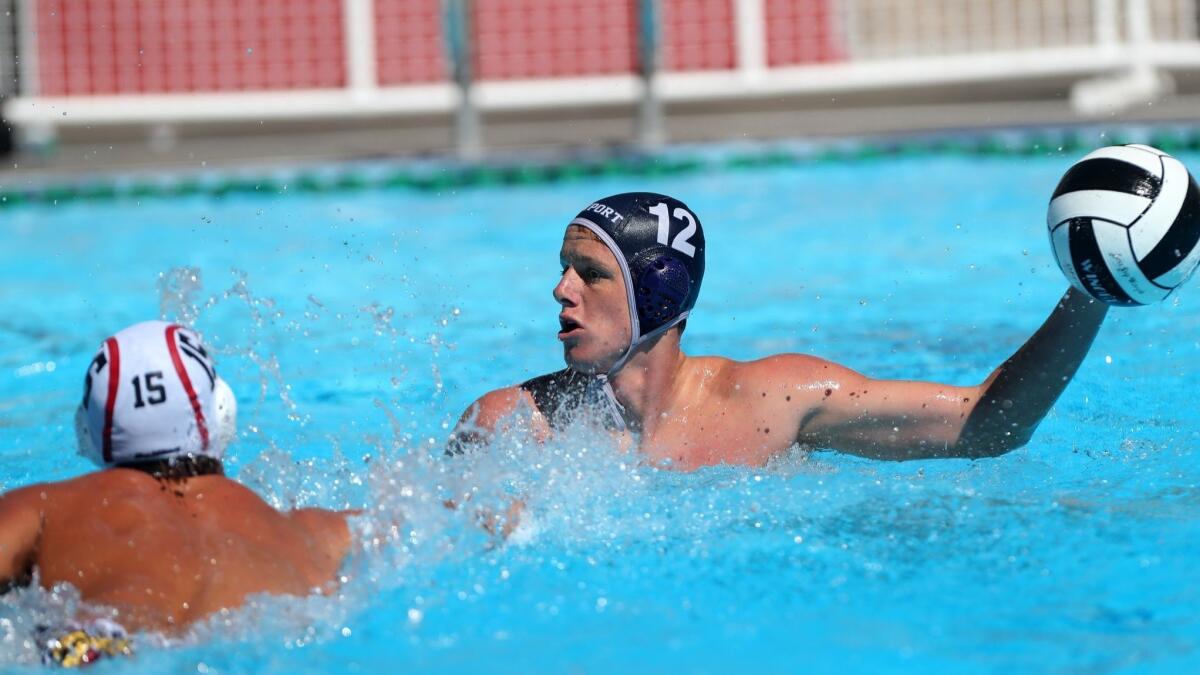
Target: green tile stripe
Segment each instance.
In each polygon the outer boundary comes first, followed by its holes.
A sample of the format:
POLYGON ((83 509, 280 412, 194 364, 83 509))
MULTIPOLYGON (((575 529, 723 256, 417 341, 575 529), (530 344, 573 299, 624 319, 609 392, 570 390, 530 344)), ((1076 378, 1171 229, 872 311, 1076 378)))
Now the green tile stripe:
POLYGON ((247 176, 243 172, 200 176, 185 174, 175 178, 119 178, 77 179, 27 188, 0 186, 0 210, 39 204, 45 205, 112 200, 147 200, 199 195, 218 199, 230 194, 337 193, 382 189, 399 189, 436 192, 494 186, 544 185, 609 176, 672 176, 710 170, 739 170, 832 162, 867 162, 885 158, 939 155, 983 156, 1074 156, 1099 146, 1136 142, 1148 143, 1168 152, 1200 151, 1200 127, 1193 128, 1083 129, 999 131, 972 135, 947 135, 880 140, 831 141, 807 143, 758 144, 738 151, 670 150, 662 154, 630 153, 551 161, 466 164, 447 163, 440 166, 401 164, 383 170, 347 164, 333 170, 300 169, 290 173, 264 171, 260 176, 247 176))

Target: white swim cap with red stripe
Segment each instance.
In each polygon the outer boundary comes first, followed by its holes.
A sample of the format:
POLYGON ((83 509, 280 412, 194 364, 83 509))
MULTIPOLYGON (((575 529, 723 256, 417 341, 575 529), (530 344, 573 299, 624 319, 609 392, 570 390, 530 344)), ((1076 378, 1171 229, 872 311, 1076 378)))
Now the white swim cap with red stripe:
POLYGON ((81 453, 103 465, 150 461, 193 455, 220 459, 226 446, 236 433, 236 402, 229 387, 217 376, 211 356, 193 330, 163 321, 147 321, 130 326, 105 340, 87 370, 83 400, 76 415, 76 429, 81 453))

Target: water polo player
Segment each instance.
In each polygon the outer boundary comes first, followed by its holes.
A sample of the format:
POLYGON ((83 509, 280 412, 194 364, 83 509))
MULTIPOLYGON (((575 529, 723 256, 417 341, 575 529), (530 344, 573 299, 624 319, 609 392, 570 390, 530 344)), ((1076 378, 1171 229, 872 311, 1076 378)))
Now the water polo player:
POLYGON ((84 397, 76 416, 81 450, 103 468, 70 480, 28 486, 0 495, 0 585, 28 584, 34 577, 47 589, 63 583, 74 585, 91 609, 70 625, 47 627, 37 635, 47 661, 73 666, 131 650, 124 631, 178 631, 218 610, 240 606, 248 594, 263 593, 304 595, 330 586, 351 542, 343 514, 314 508, 279 513, 251 491, 223 475, 221 459, 225 445, 234 435, 236 403, 197 335, 185 328, 155 320, 134 325, 105 340, 86 372, 84 397))
POLYGON ((534 411, 531 425, 542 438, 565 424, 575 410, 596 413, 615 433, 628 436, 648 459, 683 469, 721 463, 759 465, 796 444, 839 450, 879 459, 994 456, 1024 445, 1085 358, 1108 308, 1075 289, 1068 290, 1039 330, 979 386, 956 386, 923 382, 877 380, 812 355, 782 354, 746 363, 715 356, 691 357, 681 351, 680 339, 699 293, 704 272, 705 239, 698 216, 681 201, 654 193, 626 193, 600 199, 580 212, 567 226, 560 253, 562 276, 552 293, 560 308, 560 333, 567 369, 481 396, 463 415, 449 445, 452 452, 487 441, 501 422, 523 408, 534 411))

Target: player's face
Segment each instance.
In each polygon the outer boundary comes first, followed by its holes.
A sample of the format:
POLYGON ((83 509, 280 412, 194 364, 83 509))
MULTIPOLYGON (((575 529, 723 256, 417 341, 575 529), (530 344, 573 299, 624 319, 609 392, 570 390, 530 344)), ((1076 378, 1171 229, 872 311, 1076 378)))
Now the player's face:
POLYGON ((560 252, 562 275, 552 294, 561 307, 559 316, 560 328, 558 335, 564 346, 564 357, 568 365, 578 370, 594 373, 607 372, 629 345, 632 331, 625 281, 614 255, 590 230, 573 224, 567 229, 560 252))

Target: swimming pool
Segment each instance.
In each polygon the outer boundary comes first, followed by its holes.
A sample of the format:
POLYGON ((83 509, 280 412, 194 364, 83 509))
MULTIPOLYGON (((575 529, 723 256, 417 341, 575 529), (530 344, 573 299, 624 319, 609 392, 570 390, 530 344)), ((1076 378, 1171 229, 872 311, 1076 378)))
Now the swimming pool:
MULTIPOLYGON (((0 489, 75 475, 91 467, 74 453, 71 420, 85 366, 101 337, 131 322, 160 316, 192 322, 218 350, 218 367, 241 399, 241 438, 229 451, 229 471, 279 505, 366 506, 364 551, 347 564, 344 589, 334 598, 263 599, 202 626, 179 645, 144 644, 135 662, 107 664, 108 669, 213 672, 409 669, 445 672, 913 670, 923 672, 1180 672, 1200 663, 1200 587, 1193 578, 1200 551, 1200 424, 1191 395, 1200 367, 1200 318, 1196 281, 1158 307, 1113 311, 1078 375, 1027 447, 997 459, 881 463, 825 452, 787 457, 761 470, 718 466, 685 475, 654 469, 579 431, 542 449, 504 438, 487 455, 447 464, 439 447, 463 407, 485 391, 561 367, 553 288, 562 229, 572 215, 597 196, 633 189, 664 191, 684 199, 704 220, 709 248, 706 284, 684 340, 684 350, 746 359, 781 351, 814 352, 875 376, 978 382, 1038 326, 1067 285, 1051 259, 1043 222, 1046 202, 1062 171, 1084 152, 996 156, 935 152, 736 168, 723 164, 659 176, 599 175, 524 185, 318 192, 297 190, 284 177, 269 194, 205 193, 27 204, 0 211, 0 429, 0 489), (501 505, 513 493, 526 497, 531 521, 511 542, 499 546, 462 514, 440 508, 442 496, 474 488, 480 505, 501 505)), ((16 669, 36 658, 25 642, 30 624, 68 610, 71 595, 24 591, 0 599, 0 664, 16 669)), ((1195 170, 1200 153, 1176 153, 1195 170)))

